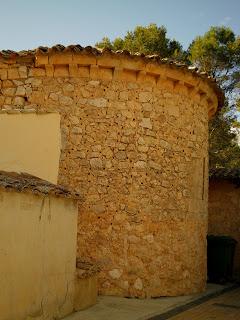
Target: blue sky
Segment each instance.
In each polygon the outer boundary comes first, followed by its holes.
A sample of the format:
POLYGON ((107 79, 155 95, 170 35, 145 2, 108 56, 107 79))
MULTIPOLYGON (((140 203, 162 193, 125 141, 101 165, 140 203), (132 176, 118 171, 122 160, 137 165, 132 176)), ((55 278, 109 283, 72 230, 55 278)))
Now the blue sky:
POLYGON ((79 43, 83 46, 90 45, 94 45, 97 41, 101 40, 103 36, 107 36, 113 39, 118 36, 122 36, 129 30, 133 30, 136 25, 146 25, 153 23, 166 26, 168 33, 168 37, 174 38, 182 43, 185 49, 194 37, 202 34, 208 30, 211 25, 223 25, 231 27, 236 34, 240 35, 240 0, 137 0, 50 0, 0 0, 0 49, 7 49, 18 50, 35 48, 41 45, 51 46, 58 43, 66 45, 79 43))

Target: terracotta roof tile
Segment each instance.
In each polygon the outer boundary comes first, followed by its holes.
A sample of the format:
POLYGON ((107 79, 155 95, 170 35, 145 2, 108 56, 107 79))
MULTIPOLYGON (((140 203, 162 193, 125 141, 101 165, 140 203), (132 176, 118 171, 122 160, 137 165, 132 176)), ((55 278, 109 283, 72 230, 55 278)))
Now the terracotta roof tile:
POLYGON ((209 85, 213 88, 217 95, 218 96, 219 106, 222 106, 224 102, 224 95, 222 91, 218 86, 215 79, 208 75, 207 73, 199 71, 195 66, 189 66, 183 63, 174 60, 170 58, 162 58, 158 55, 145 55, 142 53, 131 53, 126 50, 111 51, 113 50, 107 48, 103 49, 98 48, 89 46, 83 47, 79 44, 66 46, 59 44, 49 47, 41 46, 33 50, 25 50, 17 52, 10 50, 4 50, 0 51, 0 60, 2 59, 6 63, 11 60, 21 63, 21 60, 27 62, 34 63, 35 57, 37 55, 50 55, 56 52, 58 53, 71 52, 81 54, 88 54, 97 56, 101 55, 110 54, 120 56, 126 56, 133 59, 136 58, 140 58, 148 62, 153 62, 157 64, 166 64, 175 68, 179 68, 184 69, 197 76, 207 81, 209 85))
MULTIPOLYGON (((131 53, 127 50, 123 50, 113 51, 107 48, 103 49, 98 48, 89 46, 83 47, 79 44, 66 46, 59 44, 57 44, 51 47, 40 46, 33 50, 24 50, 19 52, 10 50, 4 50, 0 51, 0 57, 6 59, 10 59, 14 57, 20 57, 31 56, 34 58, 36 54, 50 54, 56 52, 68 52, 70 51, 80 53, 87 53, 95 55, 113 54, 118 55, 133 57, 139 57, 144 58, 148 60, 152 60, 161 64, 168 64, 176 66, 176 67, 188 69, 190 71, 196 73, 200 75, 208 75, 204 72, 200 72, 195 66, 188 66, 185 64, 170 58, 162 58, 158 55, 154 54, 155 55, 146 55, 142 53, 131 53)), ((214 78, 207 76, 214 82, 217 82, 214 78)))
POLYGON ((0 171, 0 189, 11 191, 24 192, 42 195, 52 195, 58 197, 70 198, 75 199, 80 199, 80 195, 77 193, 71 192, 62 186, 53 184, 47 181, 32 175, 25 173, 8 172, 4 171, 0 171))

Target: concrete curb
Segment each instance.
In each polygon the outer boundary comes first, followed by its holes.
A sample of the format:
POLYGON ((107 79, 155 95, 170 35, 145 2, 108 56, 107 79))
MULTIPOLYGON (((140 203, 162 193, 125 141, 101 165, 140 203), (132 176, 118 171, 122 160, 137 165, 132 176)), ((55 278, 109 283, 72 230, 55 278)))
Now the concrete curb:
POLYGON ((146 320, 165 320, 170 319, 174 316, 178 315, 178 314, 188 310, 205 302, 211 299, 219 296, 225 293, 233 290, 239 287, 239 284, 234 284, 226 288, 220 289, 219 291, 207 294, 206 295, 195 300, 180 306, 176 307, 158 315, 153 316, 149 318, 146 318, 146 320))

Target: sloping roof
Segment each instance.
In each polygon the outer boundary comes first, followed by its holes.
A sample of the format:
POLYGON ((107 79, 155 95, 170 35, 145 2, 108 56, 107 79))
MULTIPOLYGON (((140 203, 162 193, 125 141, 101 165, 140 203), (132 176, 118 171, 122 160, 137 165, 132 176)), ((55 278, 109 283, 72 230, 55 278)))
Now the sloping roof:
POLYGON ((9 191, 25 192, 30 193, 42 195, 52 195, 58 197, 70 198, 75 199, 80 199, 80 195, 77 193, 71 192, 62 186, 53 184, 47 181, 32 175, 25 173, 8 172, 4 171, 0 171, 0 189, 3 189, 9 191))
POLYGON ((2 61, 6 63, 17 63, 34 64, 36 56, 43 55, 47 55, 51 56, 57 53, 75 54, 95 56, 104 56, 111 55, 117 57, 127 57, 134 60, 139 59, 147 63, 150 62, 158 65, 160 64, 164 64, 174 68, 182 69, 192 74, 201 78, 207 82, 210 87, 214 90, 218 98, 218 107, 222 106, 224 102, 224 95, 222 91, 218 86, 215 79, 210 76, 205 72, 201 72, 198 68, 181 63, 172 59, 166 58, 162 58, 158 55, 145 55, 141 53, 131 53, 126 50, 113 51, 109 49, 101 49, 94 47, 89 46, 83 47, 79 44, 75 45, 64 46, 60 44, 50 47, 45 47, 41 46, 36 49, 32 50, 26 50, 18 52, 10 50, 4 50, 0 51, 0 62, 2 61))
POLYGON ((209 176, 210 180, 223 180, 231 182, 237 186, 240 186, 240 168, 229 169, 225 168, 219 168, 215 169, 211 169, 209 173, 209 176))

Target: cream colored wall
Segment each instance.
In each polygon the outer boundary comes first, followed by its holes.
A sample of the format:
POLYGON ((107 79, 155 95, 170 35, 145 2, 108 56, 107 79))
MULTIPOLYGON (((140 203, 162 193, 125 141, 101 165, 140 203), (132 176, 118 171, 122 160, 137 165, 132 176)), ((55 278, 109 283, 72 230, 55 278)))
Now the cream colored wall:
POLYGON ((54 183, 57 182, 59 163, 60 151, 60 116, 56 113, 49 114, 0 114, 0 148, 1 152, 0 163, 0 170, 22 172, 26 172, 34 175, 54 183))
POLYGON ((76 260, 77 211, 76 203, 72 200, 52 197, 43 197, 27 194, 0 191, 0 297, 0 320, 24 320, 33 318, 38 320, 57 319, 73 311, 74 295, 74 283, 76 260))

